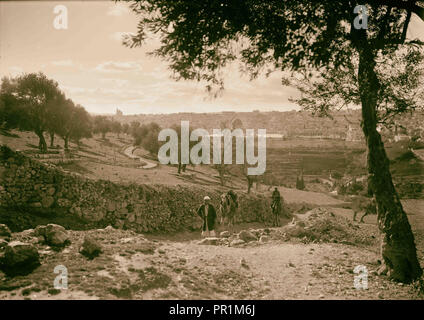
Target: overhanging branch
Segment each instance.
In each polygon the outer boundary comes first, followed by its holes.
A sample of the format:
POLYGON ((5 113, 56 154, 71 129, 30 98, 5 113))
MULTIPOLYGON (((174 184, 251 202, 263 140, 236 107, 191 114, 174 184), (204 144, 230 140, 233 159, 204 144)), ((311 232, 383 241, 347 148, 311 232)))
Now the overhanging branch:
POLYGON ((367 1, 370 5, 381 6, 387 6, 400 9, 403 9, 409 12, 409 11, 416 14, 420 19, 424 21, 424 7, 422 7, 418 5, 414 2, 407 1, 393 0, 369 0, 367 1))

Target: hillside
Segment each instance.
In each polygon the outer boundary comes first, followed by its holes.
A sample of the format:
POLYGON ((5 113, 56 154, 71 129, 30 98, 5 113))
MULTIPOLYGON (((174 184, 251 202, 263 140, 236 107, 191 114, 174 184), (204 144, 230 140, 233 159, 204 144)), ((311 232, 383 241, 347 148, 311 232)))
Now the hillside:
MULTIPOLYGON (((3 143, 20 152, 5 157, 0 174, 7 189, 10 183, 24 185, 25 193, 19 187, 13 201, 33 201, 31 206, 3 207, 0 211, 0 223, 6 223, 12 230, 10 240, 31 243, 39 253, 41 265, 29 274, 11 277, 0 271, 0 299, 170 299, 183 297, 191 299, 423 299, 421 284, 400 285, 388 280, 379 270, 379 236, 374 215, 366 216, 364 225, 352 221, 351 203, 348 196, 334 196, 322 183, 312 182, 318 177, 328 177, 328 170, 341 170, 350 164, 352 170, 360 170, 364 151, 355 143, 301 139, 281 141, 271 140, 268 152, 268 170, 288 186, 279 186, 291 217, 281 219, 282 227, 272 228, 269 204, 270 195, 269 186, 262 184, 252 190, 252 195, 246 195, 246 182, 242 176, 232 176, 226 188, 220 186, 216 170, 206 166, 189 166, 186 173, 178 175, 176 167, 159 165, 146 151, 139 148, 127 153, 133 141, 129 136, 108 134, 106 140, 96 137, 84 140, 80 146, 71 143, 69 155, 62 152, 62 142, 57 138, 58 146, 49 149, 49 154, 38 154, 36 135, 25 132, 14 132, 1 138, 3 143), (241 205, 234 229, 219 224, 218 232, 231 231, 210 244, 199 241, 199 221, 193 211, 201 202, 204 194, 209 194, 216 205, 220 193, 229 188, 234 188, 241 198, 241 205), (40 226, 55 223, 65 227, 68 244, 58 249, 38 235, 40 226), (55 275, 52 271, 56 265, 65 265, 69 273, 69 290, 56 290, 52 285, 55 275), (369 290, 359 291, 353 287, 354 270, 357 265, 365 265, 369 271, 369 290), (88 236, 102 248, 98 257, 88 259, 80 252, 88 236), (289 186, 300 167, 304 167, 307 189, 302 192, 289 186), (54 187, 52 207, 46 200, 54 187), (156 163, 154 167, 143 169, 144 163, 156 163), (30 193, 40 182, 40 192, 30 193), (31 164, 29 170, 21 166, 22 162, 31 164), (242 240, 249 233, 255 236, 249 240, 242 240)), ((422 162, 409 154, 400 142, 387 149, 395 172, 402 177, 417 177, 421 175, 422 162)), ((402 202, 415 234, 419 259, 424 263, 424 231, 423 200, 405 198, 402 202)))
MULTIPOLYGON (((236 119, 240 120, 244 128, 257 129, 267 129, 268 133, 277 133, 282 135, 287 138, 316 137, 331 139, 337 139, 355 141, 361 141, 364 137, 360 126, 361 116, 360 110, 342 110, 340 111, 333 111, 330 116, 333 118, 313 116, 311 112, 303 111, 292 111, 280 112, 276 111, 268 112, 231 112, 209 113, 192 113, 154 114, 125 115, 119 114, 110 116, 122 123, 129 123, 136 121, 143 123, 155 122, 159 124, 164 128, 168 128, 183 121, 189 121, 192 128, 203 128, 207 130, 211 130, 215 128, 220 128, 222 123, 227 123, 236 119)), ((383 129, 383 137, 387 140, 394 140, 396 135, 408 134, 410 137, 418 132, 423 140, 424 136, 424 111, 418 110, 413 113, 405 114, 397 117, 395 122, 397 126, 389 129, 383 129)))

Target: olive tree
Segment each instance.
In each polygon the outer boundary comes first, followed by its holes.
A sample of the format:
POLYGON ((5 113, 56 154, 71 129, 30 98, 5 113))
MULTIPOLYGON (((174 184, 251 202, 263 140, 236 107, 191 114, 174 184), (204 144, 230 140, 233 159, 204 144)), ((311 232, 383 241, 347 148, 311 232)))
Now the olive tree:
POLYGON ((41 152, 47 152, 47 145, 44 137, 44 133, 51 130, 52 123, 57 107, 63 103, 64 99, 64 95, 58 87, 58 83, 56 81, 49 79, 42 73, 29 73, 13 78, 3 78, 0 93, 3 104, 3 108, 7 109, 10 122, 13 122, 13 126, 21 130, 33 131, 39 138, 39 148, 41 152))

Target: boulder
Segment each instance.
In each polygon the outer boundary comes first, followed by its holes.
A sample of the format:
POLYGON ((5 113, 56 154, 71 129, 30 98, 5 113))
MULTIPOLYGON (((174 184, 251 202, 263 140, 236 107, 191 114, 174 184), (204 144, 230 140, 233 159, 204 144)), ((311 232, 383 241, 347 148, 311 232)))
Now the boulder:
POLYGON ((238 238, 244 241, 244 242, 257 241, 257 237, 251 232, 246 230, 242 230, 238 235, 238 238))
POLYGON ((54 247, 63 247, 69 244, 70 244, 70 242, 68 234, 65 228, 59 225, 53 224, 48 224, 46 227, 44 237, 47 244, 54 247))
POLYGON ((0 261, 1 268, 4 272, 6 274, 10 276, 23 275, 27 275, 40 265, 39 256, 37 249, 34 245, 17 241, 13 241, 8 244, 5 248, 4 255, 1 262, 0 261))
POLYGON ((5 239, 3 240, 9 241, 11 237, 11 232, 7 225, 4 224, 0 224, 0 239, 5 239))
POLYGON ((91 237, 89 236, 85 236, 83 243, 80 249, 80 253, 87 257, 87 258, 92 259, 98 256, 102 251, 102 249, 99 243, 91 237))
POLYGON ((199 245, 217 245, 219 240, 219 238, 215 237, 207 237, 209 238, 205 238, 198 242, 199 245))
POLYGON ((69 236, 68 233, 64 227, 56 224, 49 224, 46 226, 37 226, 34 231, 34 235, 39 239, 44 239, 45 243, 53 247, 63 247, 70 244, 69 236))

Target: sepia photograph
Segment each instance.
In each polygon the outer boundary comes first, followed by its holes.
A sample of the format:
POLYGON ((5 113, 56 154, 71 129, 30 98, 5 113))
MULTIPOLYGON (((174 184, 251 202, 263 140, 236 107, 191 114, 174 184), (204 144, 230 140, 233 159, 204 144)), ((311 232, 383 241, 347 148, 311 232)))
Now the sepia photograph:
POLYGON ((271 301, 277 305, 284 300, 424 300, 424 0, 154 0, 24 1, 0 1, 0 303, 12 300, 131 300, 166 301, 157 311, 170 319, 220 317, 232 319, 261 317, 266 308, 261 303, 271 301))

